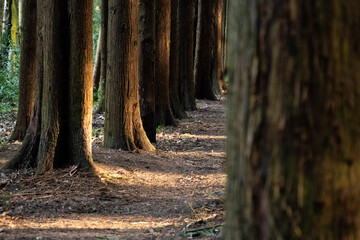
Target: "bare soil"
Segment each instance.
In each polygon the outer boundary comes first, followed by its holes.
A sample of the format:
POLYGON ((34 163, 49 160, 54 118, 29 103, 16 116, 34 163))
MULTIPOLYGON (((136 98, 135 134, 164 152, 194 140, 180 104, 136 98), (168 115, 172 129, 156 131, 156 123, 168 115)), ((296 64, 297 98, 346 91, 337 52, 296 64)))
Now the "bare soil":
MULTIPOLYGON (((179 122, 178 126, 160 128, 158 133, 155 153, 131 153, 119 150, 105 149, 102 144, 103 115, 94 115, 93 157, 98 173, 94 176, 77 171, 76 166, 72 166, 67 169, 55 171, 42 175, 35 175, 32 170, 12 172, 0 171, 0 239, 204 239, 221 239, 224 219, 224 188, 226 177, 224 169, 225 155, 225 113, 224 98, 219 101, 197 101, 197 110, 187 113, 189 117, 179 122)), ((6 144, 3 140, 8 136, 13 126, 13 120, 8 117, 0 119, 0 167, 14 155, 21 143, 6 144)))

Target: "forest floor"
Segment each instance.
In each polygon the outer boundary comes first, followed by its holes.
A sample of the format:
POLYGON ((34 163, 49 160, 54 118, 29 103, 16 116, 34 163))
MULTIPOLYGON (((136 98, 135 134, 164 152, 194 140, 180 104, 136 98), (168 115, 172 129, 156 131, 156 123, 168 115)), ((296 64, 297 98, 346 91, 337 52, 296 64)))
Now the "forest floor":
MULTIPOLYGON (((222 229, 224 221, 224 186, 226 181, 225 166, 225 100, 222 96, 221 101, 197 101, 197 111, 188 112, 188 118, 180 121, 177 127, 162 127, 157 133, 156 153, 131 153, 119 150, 105 149, 102 144, 103 115, 94 115, 93 157, 98 173, 97 177, 78 172, 75 166, 41 175, 35 175, 32 170, 13 172, 0 171, 0 239, 204 239, 222 239, 222 229)), ((12 129, 15 118, 7 116, 0 121, 0 167, 13 156, 20 143, 6 143, 4 140, 12 129)))

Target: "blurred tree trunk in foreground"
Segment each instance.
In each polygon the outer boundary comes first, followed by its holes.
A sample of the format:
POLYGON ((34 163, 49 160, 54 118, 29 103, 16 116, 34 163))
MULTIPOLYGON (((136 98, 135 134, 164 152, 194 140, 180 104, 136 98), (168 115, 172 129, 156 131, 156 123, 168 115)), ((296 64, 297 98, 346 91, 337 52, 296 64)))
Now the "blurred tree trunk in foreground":
POLYGON ((281 0, 276 2, 262 1, 230 0, 229 51, 237 54, 229 64, 234 64, 230 89, 227 151, 228 155, 227 214, 226 239, 304 239, 351 240, 360 239, 360 113, 358 105, 360 101, 360 86, 359 82, 360 70, 360 2, 356 0, 307 1, 281 0))

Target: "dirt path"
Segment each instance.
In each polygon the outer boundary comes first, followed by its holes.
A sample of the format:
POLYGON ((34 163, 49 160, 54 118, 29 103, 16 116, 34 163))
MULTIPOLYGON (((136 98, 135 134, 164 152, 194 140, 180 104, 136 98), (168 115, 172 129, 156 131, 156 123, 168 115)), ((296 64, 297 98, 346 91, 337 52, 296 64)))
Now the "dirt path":
MULTIPOLYGON (((131 153, 103 148, 101 144, 101 129, 103 117, 97 115, 94 122, 96 136, 93 143, 93 154, 100 178, 77 172, 75 167, 41 176, 33 175, 32 171, 12 173, 0 172, 0 239, 168 239, 189 239, 192 235, 201 239, 210 239, 221 238, 221 226, 223 218, 224 187, 226 176, 224 172, 225 114, 224 100, 216 102, 206 101, 197 101, 198 111, 188 112, 189 118, 181 121, 177 127, 162 128, 158 134, 157 152, 153 154, 139 153, 131 153)), ((19 144, 0 145, 0 165, 4 164, 14 153, 19 144)))

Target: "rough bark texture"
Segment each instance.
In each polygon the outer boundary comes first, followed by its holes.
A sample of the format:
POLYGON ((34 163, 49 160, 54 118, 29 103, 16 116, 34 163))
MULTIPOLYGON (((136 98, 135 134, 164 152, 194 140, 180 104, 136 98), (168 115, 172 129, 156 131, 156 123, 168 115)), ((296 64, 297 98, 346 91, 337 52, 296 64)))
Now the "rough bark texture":
POLYGON ((231 28, 237 33, 231 36, 231 46, 238 46, 229 50, 237 53, 231 87, 231 91, 227 149, 228 153, 227 218, 226 239, 344 239, 351 240, 360 239, 360 158, 360 114, 357 104, 360 100, 360 86, 357 79, 360 74, 360 49, 358 45, 360 37, 360 4, 357 0, 308 1, 282 0, 273 5, 265 1, 234 1, 230 1, 231 28))
POLYGON ((105 96, 106 86, 107 64, 107 46, 108 24, 108 10, 109 12, 108 4, 108 0, 101 0, 101 27, 102 31, 100 32, 101 44, 101 68, 100 75, 101 93, 98 108, 96 112, 101 113, 105 111, 105 96))
POLYGON ((21 49, 19 76, 19 98, 17 118, 16 124, 13 132, 10 138, 11 141, 16 140, 23 140, 32 117, 35 90, 36 68, 36 0, 23 0, 23 13, 21 49))
POLYGON ((215 10, 214 15, 214 34, 215 38, 214 45, 214 52, 215 56, 214 59, 215 63, 214 70, 214 74, 213 78, 215 81, 213 82, 213 86, 216 86, 217 90, 218 88, 222 94, 226 93, 227 89, 226 83, 225 83, 223 63, 224 59, 224 53, 223 55, 224 49, 224 25, 223 23, 224 19, 223 15, 225 15, 224 10, 225 0, 216 0, 215 3, 216 4, 214 10, 215 10))
POLYGON ((187 116, 181 103, 179 97, 179 25, 178 12, 179 0, 171 0, 171 24, 170 47, 170 66, 169 89, 170 103, 173 114, 176 118, 181 119, 186 118, 187 116))
POLYGON ((36 96, 32 121, 22 146, 13 159, 7 163, 6 168, 17 168, 25 166, 36 166, 38 173, 43 173, 57 167, 65 167, 71 165, 77 165, 79 169, 86 171, 93 171, 91 152, 91 126, 92 102, 92 1, 84 0, 71 0, 67 1, 38 1, 37 11, 38 15, 38 35, 36 96))
POLYGON ((179 97, 182 104, 185 110, 191 111, 196 109, 195 96, 194 73, 194 39, 193 35, 194 31, 195 5, 194 0, 180 0, 179 3, 179 49, 180 53, 179 60, 179 97))
POLYGON ((202 99, 217 100, 213 90, 213 78, 215 63, 214 59, 216 55, 215 54, 215 38, 214 23, 215 17, 216 1, 199 0, 199 10, 197 28, 196 48, 195 53, 195 68, 194 72, 195 76, 195 95, 197 99, 202 99))
POLYGON ((100 26, 99 35, 99 36, 97 44, 95 60, 93 72, 93 87, 94 93, 97 93, 98 90, 100 85, 101 65, 102 63, 101 60, 101 44, 102 46, 101 39, 101 28, 100 26))
POLYGON ((156 80, 155 89, 155 94, 156 98, 155 103, 155 121, 157 125, 173 125, 176 123, 171 108, 170 104, 169 89, 170 65, 170 42, 171 20, 171 0, 156 0, 155 29, 155 82, 156 80))
POLYGON ((140 10, 139 39, 140 44, 139 55, 139 74, 140 96, 140 103, 141 115, 144 128, 148 137, 151 142, 156 142, 156 133, 155 112, 155 54, 155 0, 140 0, 139 10, 140 10))
POLYGON ((106 103, 104 135, 104 144, 106 147, 131 151, 139 149, 146 150, 155 150, 149 141, 143 128, 140 113, 138 78, 138 47, 137 43, 138 39, 138 1, 129 0, 125 1, 111 0, 109 2, 108 41, 107 75, 106 92, 106 103))

